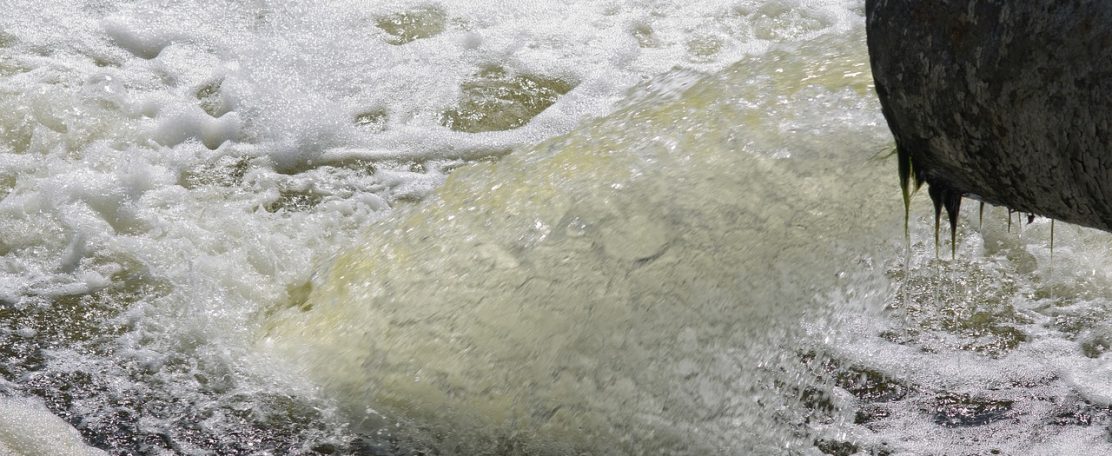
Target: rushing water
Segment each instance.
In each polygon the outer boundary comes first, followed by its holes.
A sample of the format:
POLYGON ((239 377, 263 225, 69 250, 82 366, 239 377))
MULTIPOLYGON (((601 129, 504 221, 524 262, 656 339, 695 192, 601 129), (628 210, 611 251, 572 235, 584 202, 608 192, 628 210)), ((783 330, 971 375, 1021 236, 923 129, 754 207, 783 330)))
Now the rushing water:
POLYGON ((928 203, 917 198, 906 238, 891 142, 871 88, 860 1, 591 1, 530 5, 526 2, 72 1, 0 0, 0 197, 0 455, 12 454, 644 454, 1108 454, 1112 412, 1110 246, 1107 235, 1058 223, 1050 250, 1051 224, 988 207, 980 224, 976 204, 966 204, 952 260, 946 233, 938 257, 928 203))

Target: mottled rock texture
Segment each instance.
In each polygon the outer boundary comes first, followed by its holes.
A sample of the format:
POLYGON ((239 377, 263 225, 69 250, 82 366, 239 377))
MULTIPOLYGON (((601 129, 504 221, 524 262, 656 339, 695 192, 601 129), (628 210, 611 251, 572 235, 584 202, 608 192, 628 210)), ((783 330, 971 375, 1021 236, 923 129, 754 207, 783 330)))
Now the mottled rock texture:
POLYGON ((962 196, 977 196, 983 201, 1099 229, 1112 230, 1112 129, 1112 0, 866 0, 868 44, 876 87, 886 118, 895 137, 905 187, 927 182, 937 206, 955 206, 962 196))

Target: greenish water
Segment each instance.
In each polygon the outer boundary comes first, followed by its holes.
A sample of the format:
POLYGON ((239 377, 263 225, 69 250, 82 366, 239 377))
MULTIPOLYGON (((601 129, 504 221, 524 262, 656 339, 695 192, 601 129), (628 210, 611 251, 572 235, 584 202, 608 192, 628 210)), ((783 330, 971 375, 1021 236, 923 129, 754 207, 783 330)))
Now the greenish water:
POLYGON ((358 428, 385 433, 416 447, 451 448, 465 454, 702 454, 784 450, 806 429, 784 424, 778 407, 798 407, 794 393, 772 387, 794 388, 802 352, 810 346, 799 319, 826 318, 826 294, 857 286, 846 277, 878 272, 867 264, 892 252, 898 243, 898 196, 876 183, 892 180, 885 164, 861 152, 887 143, 873 101, 861 95, 869 82, 860 47, 830 42, 781 50, 739 62, 716 74, 647 83, 638 91, 673 82, 675 89, 646 97, 564 135, 490 163, 460 168, 427 200, 368 232, 366 245, 340 254, 315 281, 307 302, 278 314, 263 341, 305 362, 308 373, 349 404, 358 428), (839 107, 840 115, 857 120, 819 130, 807 113, 767 114, 807 101, 839 107))

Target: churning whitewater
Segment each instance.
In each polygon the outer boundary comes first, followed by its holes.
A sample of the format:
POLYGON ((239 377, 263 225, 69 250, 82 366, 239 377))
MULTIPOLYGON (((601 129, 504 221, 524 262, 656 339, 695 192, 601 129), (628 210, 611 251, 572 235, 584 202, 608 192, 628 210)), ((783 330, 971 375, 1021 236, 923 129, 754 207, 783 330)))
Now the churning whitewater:
POLYGON ((1112 421, 1111 247, 1105 234, 1058 224, 1051 252, 1048 221, 1010 221, 1004 209, 962 216, 955 259, 936 258, 928 205, 919 201, 906 239, 891 140, 873 92, 864 41, 863 2, 854 0, 527 2, 331 1, 0 1, 0 253, 0 455, 205 454, 503 455, 904 454, 1107 454, 1112 421))

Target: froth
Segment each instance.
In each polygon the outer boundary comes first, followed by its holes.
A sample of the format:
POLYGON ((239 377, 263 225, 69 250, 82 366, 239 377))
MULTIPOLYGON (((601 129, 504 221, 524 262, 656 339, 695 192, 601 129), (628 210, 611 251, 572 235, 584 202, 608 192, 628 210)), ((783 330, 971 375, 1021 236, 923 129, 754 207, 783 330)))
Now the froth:
MULTIPOLYGON (((0 21, 0 304, 16 324, 1 333, 7 372, 21 381, 20 395, 71 388, 73 401, 49 404, 83 417, 83 430, 110 439, 127 433, 164 436, 185 448, 205 444, 222 451, 238 451, 265 440, 276 453, 304 444, 310 424, 290 418, 281 432, 295 443, 258 435, 278 426, 267 420, 262 431, 229 417, 277 402, 283 410, 301 410, 274 396, 314 397, 312 387, 284 371, 282 362, 258 354, 251 343, 263 317, 278 308, 303 303, 314 269, 351 243, 364 242, 361 232, 400 203, 424 198, 464 161, 502 156, 516 147, 567 132, 586 119, 607 114, 627 89, 678 66, 685 72, 717 72, 742 56, 764 52, 775 41, 801 41, 850 29, 859 17, 854 2, 786 3, 791 8, 766 8, 753 1, 730 6, 712 1, 643 4, 576 2, 559 5, 495 2, 268 2, 264 1, 90 2, 9 0, 0 21), (115 413, 118 402, 139 397, 159 399, 180 411, 140 425, 115 413), (198 408, 215 419, 202 431, 186 425, 198 408)), ((102 442, 136 450, 133 442, 102 442)))
MULTIPOLYGON (((276 162, 292 165, 319 159, 321 151, 337 148, 445 157, 476 148, 499 150, 563 133, 583 118, 603 114, 632 85, 677 66, 711 72, 777 42, 802 40, 851 28, 855 15, 853 2, 762 5, 753 1, 729 5, 709 1, 645 5, 580 2, 558 5, 495 2, 431 3, 296 2, 279 11, 263 3, 181 2, 156 8, 144 3, 74 8, 57 4, 26 4, 22 9, 44 11, 41 22, 10 19, 4 27, 15 39, 10 48, 43 53, 42 58, 16 54, 13 59, 34 73, 48 64, 64 71, 58 83, 81 82, 89 86, 86 96, 116 105, 121 111, 154 120, 136 122, 159 144, 172 146, 192 138, 214 149, 226 141, 269 144, 276 162), (459 104, 465 87, 492 65, 514 74, 556 80, 575 88, 534 117, 482 134, 454 131, 444 115, 459 104), (373 132, 359 126, 356 117, 365 112, 381 112, 381 126, 373 132)), ((60 131, 71 118, 56 113, 38 116, 41 123, 60 131)), ((50 110, 65 105, 50 101, 50 110)))
MULTIPOLYGON (((1107 299, 1109 295, 1107 234, 1059 223, 1056 227, 1053 253, 1050 248, 1050 220, 1027 221, 1004 209, 987 207, 981 224, 976 204, 964 208, 956 259, 936 259, 934 252, 934 235, 929 216, 913 218, 907 256, 892 256, 887 267, 891 285, 872 297, 868 306, 855 312, 837 312, 836 325, 818 328, 827 342, 816 347, 834 359, 817 371, 830 382, 832 394, 844 398, 837 408, 848 416, 846 423, 821 427, 842 440, 897 453, 941 454, 970 451, 995 454, 1102 454, 1109 451, 1105 425, 1112 416, 1107 349, 1107 299), (895 398, 876 393, 896 385, 907 392, 895 398), (828 367, 850 365, 853 377, 828 367)), ((929 204, 918 200, 912 213, 931 214, 929 204)))
POLYGON ((0 397, 0 455, 13 456, 34 455, 83 456, 105 456, 106 452, 85 445, 78 431, 60 418, 52 414, 40 401, 35 399, 0 397))

